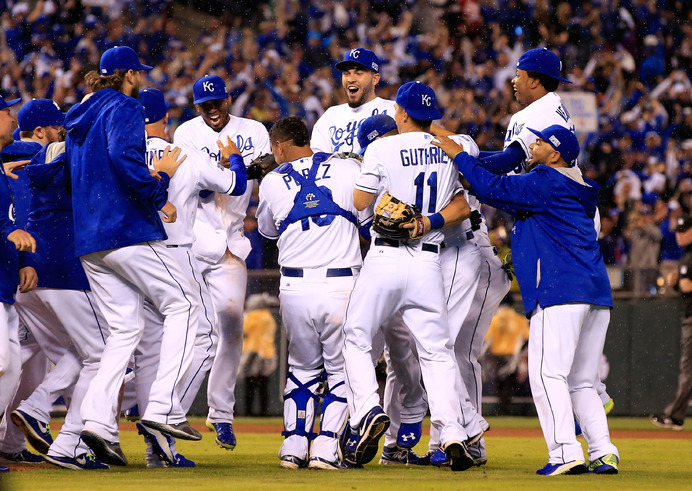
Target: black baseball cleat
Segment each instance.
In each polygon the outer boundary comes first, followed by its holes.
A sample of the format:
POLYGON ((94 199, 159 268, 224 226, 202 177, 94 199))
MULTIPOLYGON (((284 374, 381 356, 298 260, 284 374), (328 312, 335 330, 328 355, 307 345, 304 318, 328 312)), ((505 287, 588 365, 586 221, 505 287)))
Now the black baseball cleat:
POLYGON ((459 441, 452 441, 446 443, 444 447, 444 452, 451 462, 451 467, 452 471, 463 471, 471 468, 474 464, 473 458, 470 456, 464 443, 459 441))
POLYGON ((93 452, 97 459, 103 463, 111 465, 126 466, 128 463, 127 459, 120 447, 119 442, 109 442, 94 432, 89 430, 83 430, 81 433, 81 439, 93 452))
POLYGON ((160 423, 148 420, 141 420, 140 423, 145 427, 160 431, 162 433, 178 439, 197 441, 202 439, 201 433, 191 427, 188 421, 184 421, 176 424, 170 424, 160 423))

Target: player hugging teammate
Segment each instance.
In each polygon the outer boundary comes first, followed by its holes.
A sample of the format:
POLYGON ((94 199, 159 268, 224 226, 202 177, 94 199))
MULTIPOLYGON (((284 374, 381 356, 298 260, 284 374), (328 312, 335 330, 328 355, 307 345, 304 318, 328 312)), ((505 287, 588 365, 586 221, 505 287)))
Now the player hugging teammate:
MULTIPOLYGON (((208 372, 207 425, 220 448, 235 449, 234 393, 242 346, 244 304, 250 243, 241 230, 256 178, 261 178, 258 230, 279 245, 281 315, 287 336, 289 371, 284 393, 284 441, 278 453, 281 468, 338 470, 362 467, 376 457, 384 435, 380 464, 435 465, 462 471, 488 462, 484 434, 490 427, 481 412, 480 348, 494 312, 509 289, 508 277, 489 240, 480 200, 518 216, 513 250, 527 315, 531 318, 530 367, 533 391, 550 458, 538 474, 617 473, 620 455, 609 439, 603 406, 610 398, 598 388, 592 368, 602 349, 612 304, 595 238, 597 184, 583 178, 575 164, 580 151, 569 116, 555 90, 562 79, 558 57, 546 49, 529 50, 520 58, 513 83, 518 101, 527 107, 511 117, 503 152, 482 152, 469 135, 453 135, 432 122, 441 118, 433 89, 418 81, 402 84, 394 102, 376 97, 381 62, 370 49, 354 48, 337 64, 347 102, 327 109, 310 133, 301 118, 282 118, 268 133, 261 123, 230 115, 226 81, 212 74, 195 81, 192 92, 199 116, 179 126, 170 145, 166 135, 168 104, 157 89, 140 89, 142 72, 150 70, 130 47, 114 47, 103 53, 98 71, 86 75, 91 94, 63 116, 50 101, 28 103, 20 116, 21 135, 35 142, 12 142, 12 101, 0 100, 0 141, 16 153, 5 169, 18 183, 13 186, 19 216, 29 233, 6 218, 15 207, 5 176, 0 176, 0 204, 10 212, 0 224, 9 261, 5 264, 0 327, 0 406, 8 415, 0 427, 0 456, 9 462, 40 463, 44 459, 27 451, 24 438, 51 463, 67 469, 102 469, 129 462, 119 444, 118 418, 122 408, 133 419, 147 444, 146 467, 195 467, 195 463, 176 452, 175 439, 199 440, 203 437, 185 418, 208 372), (583 260, 592 266, 593 287, 556 289, 541 273, 541 261, 557 268, 583 260), (70 401, 65 423, 54 442, 48 428, 50 403, 60 394, 70 401), (534 202, 549 189, 575 205, 563 210, 569 224, 534 202), (384 402, 379 400, 374 366, 383 354, 388 363, 384 402), (431 416, 429 451, 424 455, 414 453, 428 409, 431 416), (566 248, 539 234, 551 227, 566 227, 563 236, 577 238, 566 248), (574 434, 573 412, 589 445, 588 466, 574 434), (536 361, 542 357, 556 358, 556 366, 545 367, 536 361), (361 237, 371 244, 363 260, 361 237), (65 142, 58 142, 61 124, 67 131, 65 142), (58 265, 65 271, 58 279, 51 273, 58 265), (471 183, 465 190, 458 171, 471 183), (46 358, 56 365, 47 375, 46 358), (13 308, 17 277, 21 286, 13 308)), ((578 284, 585 278, 576 272, 559 279, 578 284)))

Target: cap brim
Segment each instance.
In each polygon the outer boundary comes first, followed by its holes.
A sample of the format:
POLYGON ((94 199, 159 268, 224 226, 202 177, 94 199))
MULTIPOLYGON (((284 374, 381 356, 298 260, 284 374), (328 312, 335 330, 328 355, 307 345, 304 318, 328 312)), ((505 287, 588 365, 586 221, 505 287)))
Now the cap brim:
POLYGON ((526 128, 540 138, 545 141, 546 139, 540 131, 532 129, 533 128, 526 128))
POLYGON ((144 71, 148 71, 153 70, 153 68, 152 66, 144 65, 139 65, 141 66, 137 69, 144 71))
POLYGON ((346 71, 354 67, 361 67, 367 70, 372 71, 376 73, 372 68, 366 65, 352 60, 343 61, 336 64, 335 67, 338 70, 342 71, 346 71))
POLYGON ((6 107, 10 107, 18 103, 23 99, 19 98, 17 99, 11 100, 9 101, 5 101, 6 107))
POLYGON ((200 104, 209 101, 214 100, 218 100, 227 99, 230 95, 231 94, 227 94, 222 97, 211 95, 197 99, 194 99, 193 102, 195 104, 200 104))

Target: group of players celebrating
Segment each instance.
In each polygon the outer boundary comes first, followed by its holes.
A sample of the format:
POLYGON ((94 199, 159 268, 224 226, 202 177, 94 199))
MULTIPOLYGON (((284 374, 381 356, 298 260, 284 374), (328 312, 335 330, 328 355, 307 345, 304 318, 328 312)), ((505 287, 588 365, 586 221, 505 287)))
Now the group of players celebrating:
POLYGON ((579 149, 572 122, 555 91, 561 78, 559 58, 547 49, 530 49, 519 60, 513 84, 517 100, 527 107, 512 117, 502 152, 482 152, 469 135, 455 135, 432 123, 442 117, 433 89, 418 81, 402 84, 394 102, 376 97, 380 62, 370 49, 352 48, 337 65, 348 102, 328 109, 310 131, 300 117, 281 118, 268 133, 261 123, 229 115, 230 98, 223 79, 208 75, 193 83, 194 104, 200 116, 179 126, 171 143, 165 140, 168 104, 158 89, 139 89, 145 67, 131 48, 115 46, 102 54, 99 71, 86 76, 92 93, 64 116, 51 101, 31 100, 18 113, 21 141, 12 142, 10 106, 19 101, 0 100, 0 137, 11 189, 0 180, 1 210, 17 210, 16 224, 2 211, 3 251, 0 332, 0 407, 6 411, 0 427, 0 456, 11 462, 48 462, 68 469, 101 469, 128 463, 117 436, 120 411, 125 408, 147 442, 147 467, 192 467, 196 464, 175 451, 175 439, 198 440, 202 437, 185 418, 208 372, 208 424, 221 448, 234 449, 233 414, 235 381, 240 357, 249 242, 243 235, 243 222, 256 178, 259 182, 258 229, 263 236, 278 241, 280 272, 280 311, 288 342, 288 376, 284 393, 284 442, 279 451, 280 467, 336 470, 362 467, 377 456, 384 435, 380 464, 437 465, 460 471, 488 462, 483 434, 490 428, 481 411, 480 351, 490 320, 511 285, 480 213, 481 201, 515 215, 512 250, 525 310, 531 321, 529 364, 532 392, 550 456, 538 474, 618 473, 619 453, 610 441, 597 370, 612 307, 609 285, 596 239, 598 185, 582 176, 576 165, 579 149), (50 403, 60 394, 69 402, 65 423, 54 441, 48 429, 50 403), (397 203, 414 205, 418 216, 392 230, 379 225, 392 218, 397 203), (384 352, 388 370, 383 404, 378 396, 374 365, 384 352), (414 453, 428 409, 431 417, 429 452, 414 453), (588 462, 575 433, 575 418, 589 446, 588 462), (274 161, 271 165, 250 164, 270 151, 274 161), (24 436, 41 455, 28 453, 24 436), (56 366, 48 373, 46 359, 56 366))

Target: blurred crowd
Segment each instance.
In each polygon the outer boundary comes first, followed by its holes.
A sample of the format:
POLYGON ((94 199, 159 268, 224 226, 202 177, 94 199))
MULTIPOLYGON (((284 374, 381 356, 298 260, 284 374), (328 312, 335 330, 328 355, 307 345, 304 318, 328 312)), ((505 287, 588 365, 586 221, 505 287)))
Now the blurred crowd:
MULTIPOLYGON (((378 96, 392 99, 401 82, 417 79, 433 87, 444 110, 443 127, 473 136, 483 150, 501 149, 510 116, 521 108, 514 98, 511 82, 519 56, 528 48, 544 46, 560 54, 564 75, 574 83, 561 85, 560 90, 596 93, 599 131, 588 134, 576 129, 583 147, 580 162, 586 175, 602 185, 600 242, 607 264, 656 270, 659 264, 677 260, 683 254, 674 239, 675 218, 692 208, 692 2, 680 0, 277 0, 188 2, 209 12, 167 0, 54 0, 31 2, 0 0, 0 89, 5 97, 44 97, 54 99, 66 110, 85 94, 84 74, 97 66, 101 52, 115 45, 131 45, 154 70, 148 73, 149 85, 163 90, 171 104, 171 128, 196 115, 190 99, 193 81, 206 74, 217 74, 227 80, 233 99, 232 114, 258 120, 269 126, 281 116, 301 115, 311 126, 327 107, 346 101, 334 65, 347 50, 361 45, 373 49, 382 61, 378 96)), ((503 215, 490 213, 499 242, 506 240, 509 222, 503 215)), ((270 252, 264 257, 260 246, 252 264, 257 268, 272 265, 276 255, 270 252)), ((657 286, 655 273, 644 279, 644 289, 657 286)), ((245 222, 251 236, 254 224, 250 218, 245 222)))

